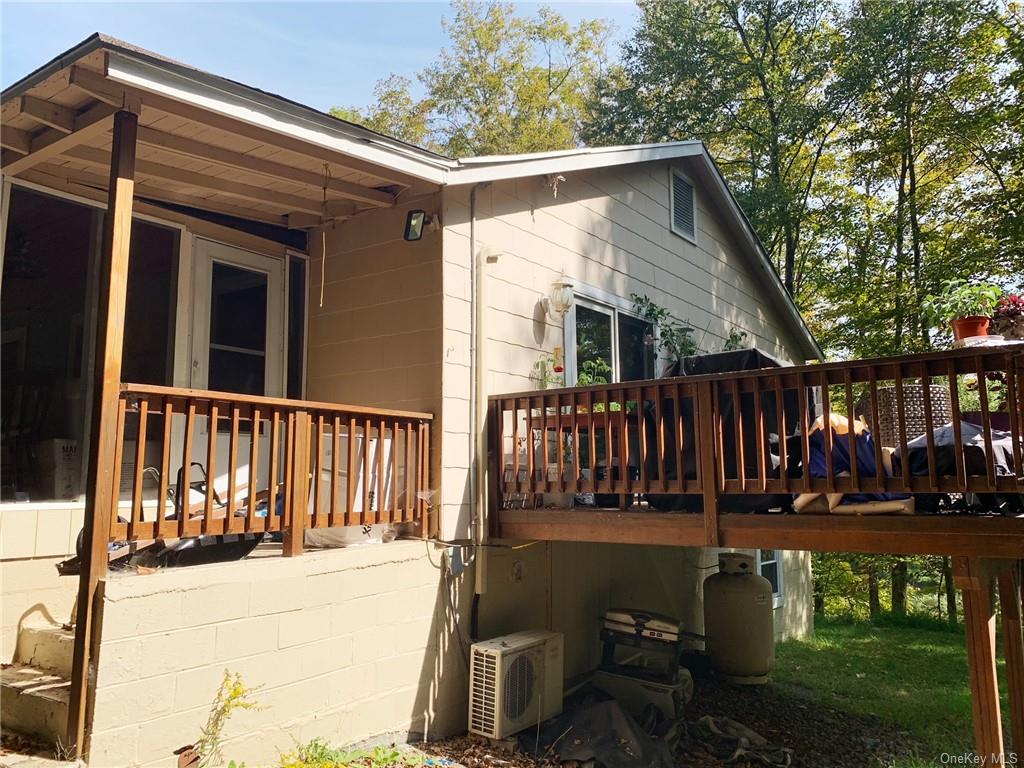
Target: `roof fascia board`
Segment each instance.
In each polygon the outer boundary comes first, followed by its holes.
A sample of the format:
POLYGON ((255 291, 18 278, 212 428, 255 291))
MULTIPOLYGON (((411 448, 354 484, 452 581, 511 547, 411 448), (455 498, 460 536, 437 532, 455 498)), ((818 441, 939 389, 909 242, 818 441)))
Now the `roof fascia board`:
POLYGON ((608 150, 581 150, 577 153, 532 159, 527 155, 510 157, 488 166, 478 166, 472 161, 451 170, 448 174, 447 184, 452 186, 577 171, 701 155, 705 150, 699 141, 669 145, 656 145, 608 150))
POLYGON ((74 64, 94 51, 103 47, 103 42, 98 34, 93 34, 75 47, 56 57, 5 89, 0 96, 0 101, 5 103, 14 98, 24 95, 38 85, 67 67, 74 64))
POLYGON ((118 53, 110 52, 107 61, 107 77, 115 82, 191 104, 218 114, 277 132, 437 184, 443 184, 450 164, 442 159, 416 157, 403 147, 396 147, 364 137, 354 137, 332 125, 327 125, 328 116, 318 119, 295 108, 288 109, 273 103, 271 98, 257 99, 254 93, 241 86, 233 87, 224 81, 213 83, 203 82, 193 73, 186 75, 118 53))
POLYGON ((783 284, 775 267, 747 217, 733 195, 718 167, 706 149, 701 153, 703 161, 714 181, 715 189, 725 202, 733 218, 739 225, 743 239, 749 250, 756 255, 757 264, 764 272, 776 295, 777 301, 787 316, 791 324, 798 332, 798 340, 804 347, 804 352, 814 356, 817 360, 824 360, 824 353, 811 333, 790 295, 783 284))

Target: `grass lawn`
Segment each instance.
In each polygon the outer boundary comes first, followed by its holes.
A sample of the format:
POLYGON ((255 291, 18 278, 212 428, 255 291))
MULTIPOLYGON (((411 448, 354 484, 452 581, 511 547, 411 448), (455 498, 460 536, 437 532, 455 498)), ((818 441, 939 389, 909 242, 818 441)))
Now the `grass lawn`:
MULTIPOLYGON (((877 716, 908 732, 924 749, 919 760, 899 761, 894 768, 906 768, 938 764, 939 754, 965 754, 973 749, 972 714, 965 641, 962 629, 956 632, 937 622, 885 618, 872 623, 823 619, 817 619, 814 638, 779 644, 773 679, 780 691, 807 698, 840 711, 877 716)), ((1008 722, 1004 664, 1000 659, 999 668, 1004 728, 1008 722)))

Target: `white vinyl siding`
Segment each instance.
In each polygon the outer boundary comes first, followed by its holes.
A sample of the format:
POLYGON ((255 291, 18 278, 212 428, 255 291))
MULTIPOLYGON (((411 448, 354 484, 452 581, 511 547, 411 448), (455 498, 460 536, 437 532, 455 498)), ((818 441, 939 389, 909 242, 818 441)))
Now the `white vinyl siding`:
POLYGON ((671 185, 670 189, 671 203, 671 230, 675 233, 696 243, 696 205, 694 185, 685 176, 673 169, 671 173, 671 185))

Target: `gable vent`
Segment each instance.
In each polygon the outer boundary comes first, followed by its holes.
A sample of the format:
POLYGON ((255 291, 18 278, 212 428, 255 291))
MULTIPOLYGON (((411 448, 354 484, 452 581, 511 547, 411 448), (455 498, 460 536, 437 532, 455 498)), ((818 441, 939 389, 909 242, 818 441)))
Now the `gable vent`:
POLYGON ((695 240, 695 210, 694 189, 693 185, 680 175, 672 173, 672 228, 676 233, 695 240))

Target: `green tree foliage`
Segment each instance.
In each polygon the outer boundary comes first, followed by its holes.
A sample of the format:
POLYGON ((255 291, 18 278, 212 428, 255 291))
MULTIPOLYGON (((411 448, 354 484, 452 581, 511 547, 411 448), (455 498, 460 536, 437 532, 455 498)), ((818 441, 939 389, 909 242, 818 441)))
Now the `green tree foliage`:
POLYGON ((839 353, 878 354, 923 349, 931 345, 930 329, 921 312, 922 298, 937 290, 943 278, 1008 277, 1011 267, 1010 248, 999 248, 994 232, 993 208, 1005 207, 1005 195, 992 195, 1006 169, 998 151, 1020 126, 1010 128, 1002 102, 1009 92, 999 79, 1006 29, 993 5, 909 0, 897 3, 868 0, 855 5, 845 25, 847 48, 844 86, 853 98, 849 122, 842 129, 823 200, 831 218, 814 226, 834 255, 817 263, 822 269, 812 280, 816 294, 803 297, 824 343, 839 353))
POLYGON ((869 356, 925 349, 949 335, 935 336, 921 312, 921 301, 947 278, 993 279, 1007 286, 1024 275, 1024 174, 1021 93, 1024 88, 1024 25, 1020 5, 952 0, 861 0, 849 4, 814 0, 718 0, 668 3, 644 0, 640 25, 624 48, 622 64, 603 78, 584 135, 592 144, 700 138, 707 143, 823 347, 834 356, 869 356))
POLYGON ((378 83, 375 92, 376 103, 366 109, 340 108, 331 111, 338 116, 454 157, 563 149, 578 145, 586 106, 592 99, 594 86, 604 69, 608 26, 601 21, 582 21, 574 27, 552 9, 542 8, 531 18, 518 15, 512 3, 483 3, 455 0, 455 16, 444 23, 449 42, 436 61, 417 75, 425 95, 417 100, 412 94, 412 82, 393 75, 378 83))
POLYGON ((713 2, 664 2, 645 0, 640 3, 643 21, 624 49, 623 66, 605 79, 585 136, 594 143, 622 143, 700 138, 707 143, 765 244, 776 259, 788 290, 797 292, 808 254, 803 235, 821 162, 846 112, 851 96, 843 89, 840 68, 844 39, 838 27, 837 12, 833 5, 815 0, 717 0, 713 2))

